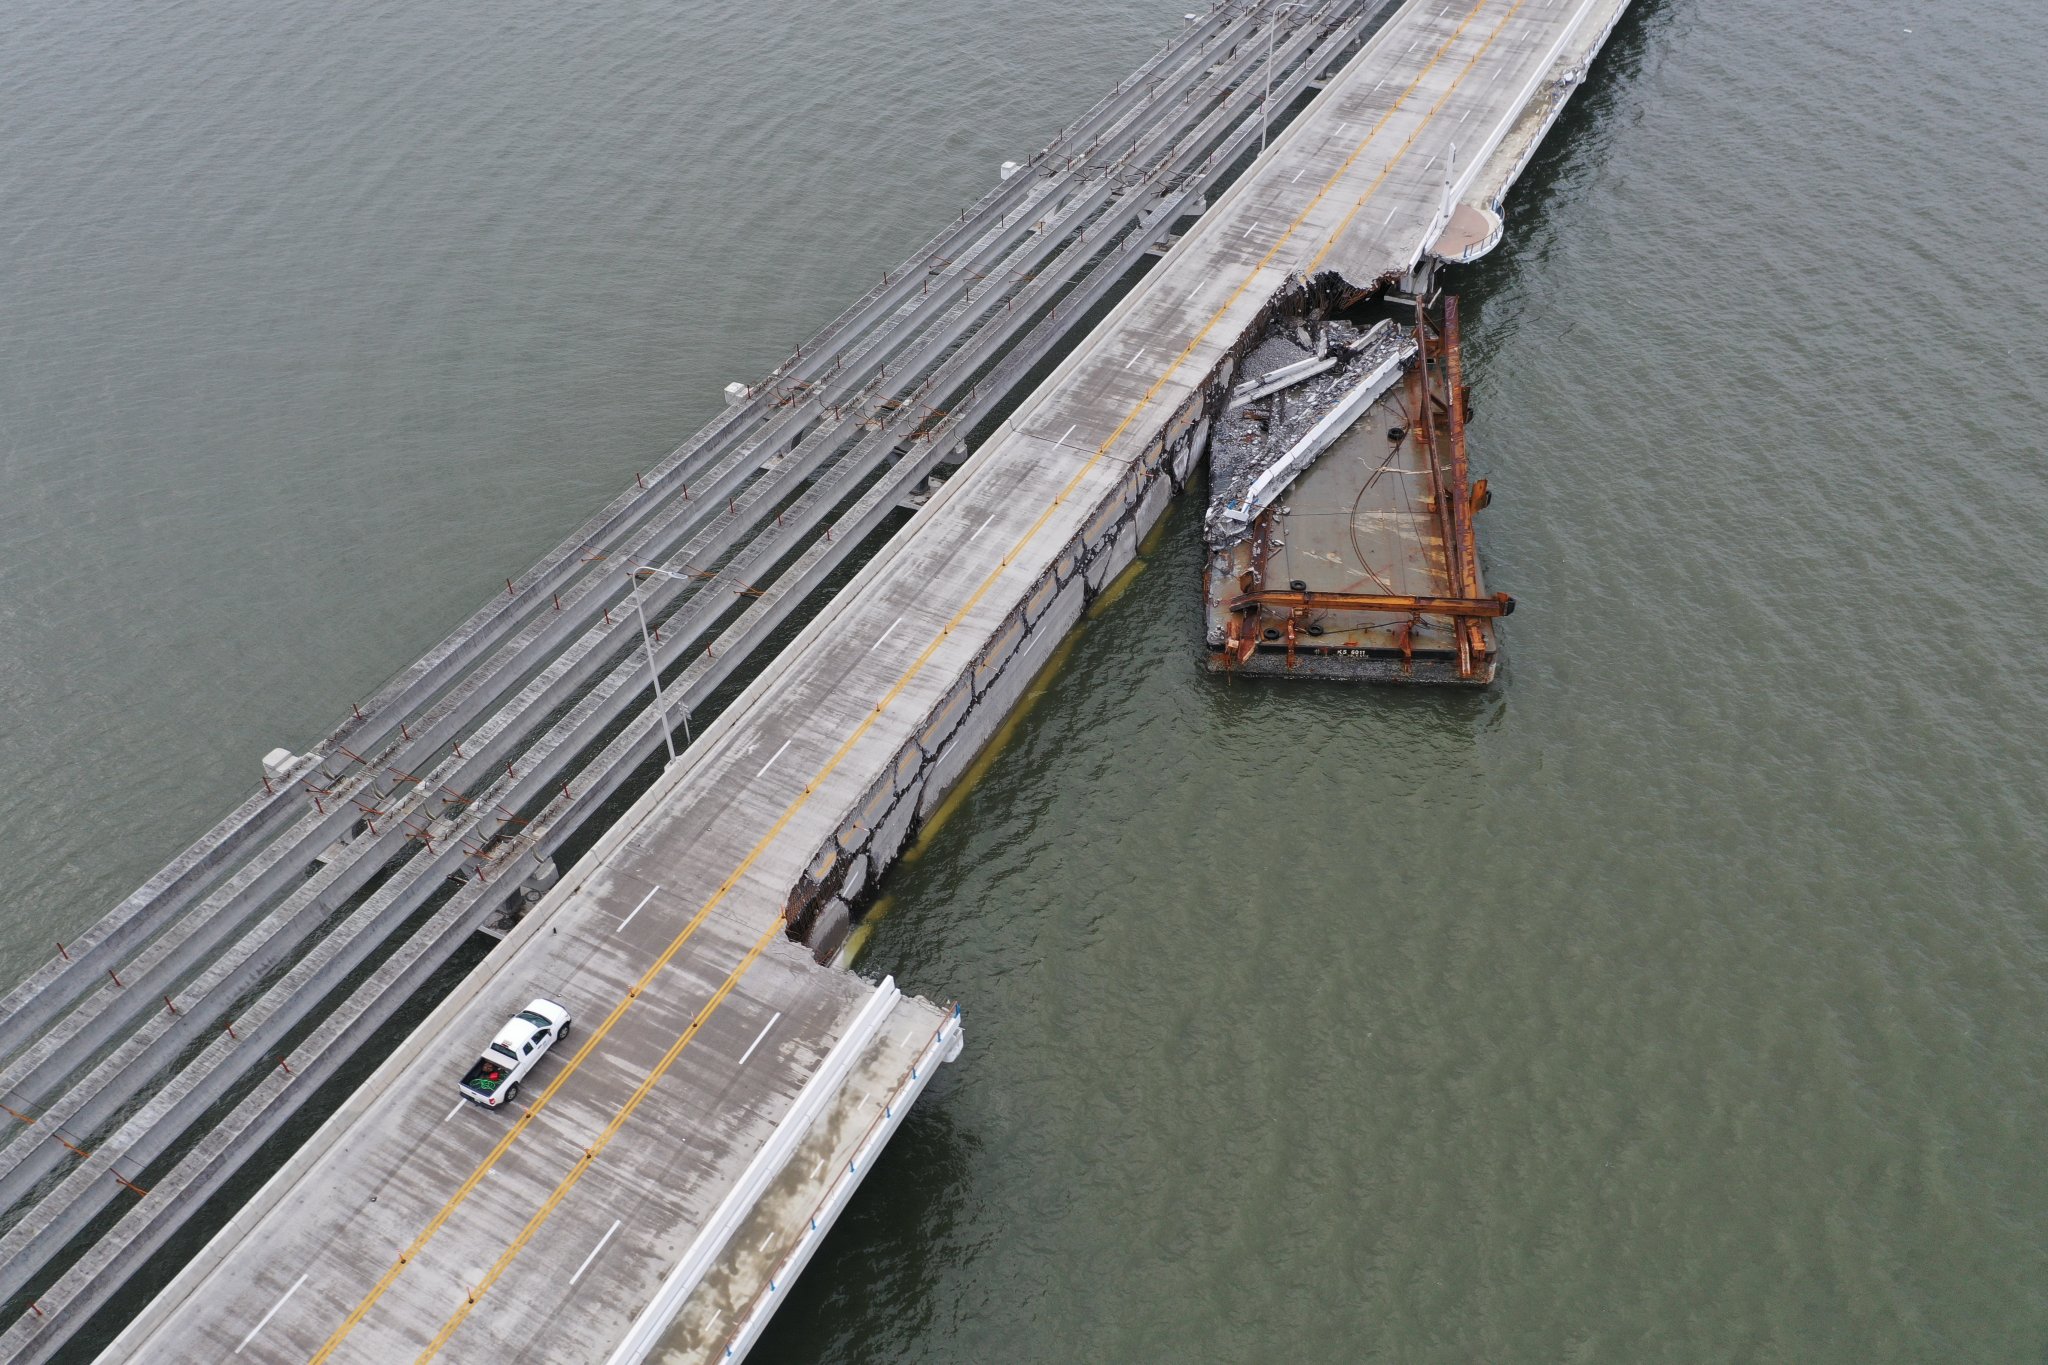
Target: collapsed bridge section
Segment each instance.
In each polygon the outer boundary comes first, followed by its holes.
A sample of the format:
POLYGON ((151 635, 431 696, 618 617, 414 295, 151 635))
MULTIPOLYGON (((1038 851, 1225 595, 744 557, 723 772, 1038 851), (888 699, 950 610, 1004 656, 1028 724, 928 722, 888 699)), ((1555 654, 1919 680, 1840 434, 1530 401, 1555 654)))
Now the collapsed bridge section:
POLYGON ((1209 666, 1224 673, 1399 682, 1489 684, 1496 675, 1499 650, 1494 621, 1513 612, 1513 599, 1485 591, 1472 516, 1490 500, 1484 480, 1473 481, 1464 438, 1470 392, 1464 381, 1457 300, 1445 299, 1439 324, 1418 303, 1412 333, 1385 319, 1358 338, 1331 341, 1342 322, 1317 322, 1312 353, 1284 334, 1269 337, 1252 356, 1255 377, 1239 388, 1213 438, 1211 507, 1205 522, 1207 553, 1203 576, 1209 666))

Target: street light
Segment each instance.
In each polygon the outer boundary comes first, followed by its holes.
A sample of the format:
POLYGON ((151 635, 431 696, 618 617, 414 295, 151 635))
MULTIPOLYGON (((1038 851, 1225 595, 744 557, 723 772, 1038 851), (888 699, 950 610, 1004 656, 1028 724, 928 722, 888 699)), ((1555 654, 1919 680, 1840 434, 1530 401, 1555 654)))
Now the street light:
MULTIPOLYGON (((672 731, 656 658, 647 621, 638 588, 639 572, 628 569, 626 576, 650 670, 655 704, 661 719, 661 728, 670 764, 676 760, 677 752, 673 743, 672 731)), ((675 577, 682 577, 648 565, 644 571, 675 577)), ((682 718, 687 742, 691 739, 687 710, 682 718)))
MULTIPOLYGON (((1267 60, 1265 66, 1265 83, 1261 106, 1261 129, 1260 154, 1266 149, 1268 137, 1269 111, 1272 83, 1272 72, 1274 60, 1274 30, 1277 24, 1269 23, 1267 27, 1267 60)), ((1281 10, 1314 8, 1305 0, 1286 0, 1270 7, 1276 13, 1281 10)))

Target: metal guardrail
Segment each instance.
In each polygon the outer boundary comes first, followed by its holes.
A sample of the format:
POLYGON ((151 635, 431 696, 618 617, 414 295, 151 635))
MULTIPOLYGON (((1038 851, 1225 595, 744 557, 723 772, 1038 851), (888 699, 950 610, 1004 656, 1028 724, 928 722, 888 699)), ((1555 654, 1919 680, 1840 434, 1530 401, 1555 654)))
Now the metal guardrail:
POLYGON ((649 1353, 676 1313, 722 1253, 733 1234, 786 1165, 811 1126, 838 1095, 841 1087, 902 997, 892 977, 886 976, 797 1095, 766 1141, 730 1189, 609 1356, 608 1365, 636 1362, 649 1353))
MULTIPOLYGON (((737 1313, 735 1329, 728 1335, 719 1358, 730 1361, 744 1356, 766 1327, 779 1297, 795 1281, 865 1176, 864 1165, 870 1166, 936 1068, 956 1054, 963 1038, 957 1006, 935 1032, 895 1091, 884 1099, 881 1112, 872 1119, 809 1214, 795 1241, 786 1249, 769 1273, 766 1285, 737 1313)), ((605 1365, 632 1365, 646 1355, 626 1355, 623 1348, 615 1352, 605 1365)))

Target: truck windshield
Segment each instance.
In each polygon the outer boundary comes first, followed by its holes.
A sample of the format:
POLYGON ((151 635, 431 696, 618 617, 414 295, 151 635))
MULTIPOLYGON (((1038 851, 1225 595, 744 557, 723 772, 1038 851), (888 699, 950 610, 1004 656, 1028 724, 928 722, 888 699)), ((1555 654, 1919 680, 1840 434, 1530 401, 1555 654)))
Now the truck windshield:
POLYGON ((517 1014, 515 1018, 532 1024, 539 1028, 548 1028, 552 1026, 552 1020, 534 1011, 526 1010, 517 1014))

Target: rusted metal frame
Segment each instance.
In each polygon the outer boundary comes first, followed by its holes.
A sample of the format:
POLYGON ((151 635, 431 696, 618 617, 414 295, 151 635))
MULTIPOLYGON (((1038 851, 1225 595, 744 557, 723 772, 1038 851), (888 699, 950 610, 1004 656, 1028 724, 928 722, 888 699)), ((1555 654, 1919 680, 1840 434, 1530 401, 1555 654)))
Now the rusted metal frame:
MULTIPOLYGON (((1451 428, 1453 512, 1460 539, 1460 561, 1464 594, 1477 597, 1479 590, 1479 575, 1473 514, 1474 510, 1465 433, 1466 397, 1462 371, 1462 351, 1456 297, 1445 298, 1447 414, 1451 428)), ((1461 659, 1483 660, 1488 652, 1486 632, 1477 620, 1467 618, 1457 622, 1461 633, 1461 659)))
POLYGON ((1432 382, 1434 363, 1431 347, 1432 336, 1425 314, 1418 307, 1416 330, 1418 350, 1414 373, 1418 379, 1421 397, 1417 412, 1417 429, 1420 433, 1429 476, 1433 508, 1442 540, 1446 583, 1457 592, 1463 592, 1463 573, 1457 561, 1458 545, 1451 509, 1451 492, 1443 447, 1446 435, 1440 427, 1436 410, 1437 399, 1432 382))
MULTIPOLYGON (((1472 595, 1459 527, 1458 504, 1465 491, 1445 463, 1459 458, 1456 450, 1445 452, 1444 445, 1458 446, 1457 430, 1447 422, 1444 428, 1439 428, 1438 400, 1432 380, 1429 325, 1425 309, 1418 300, 1416 311, 1417 361, 1415 370, 1421 384, 1420 429, 1424 434, 1431 488, 1443 553, 1446 580, 1454 595, 1472 595)), ((1453 616, 1453 631, 1457 647, 1459 677, 1469 679, 1477 674, 1473 645, 1466 618, 1453 616)), ((1444 404, 1445 417, 1455 418, 1455 386, 1451 387, 1452 400, 1444 404)), ((1438 367, 1448 363, 1448 345, 1438 367)))
POLYGON ((1459 579, 1451 559, 1455 552, 1452 531, 1446 518, 1447 502, 1445 482, 1437 449, 1438 445, 1432 394, 1429 382, 1430 354, 1428 326, 1422 310, 1418 307, 1415 329, 1418 351, 1409 379, 1411 429, 1424 462, 1433 514, 1438 526, 1447 585, 1456 585, 1459 579))
MULTIPOLYGON (((1468 599, 1479 596, 1476 544, 1471 501, 1471 485, 1465 434, 1465 391, 1463 382, 1461 336, 1457 297, 1447 296, 1444 302, 1444 346, 1447 405, 1450 433, 1452 513, 1459 540, 1459 591, 1468 599)), ((1464 620, 1459 623, 1466 649, 1479 658, 1486 653, 1484 633, 1476 620, 1464 620)))
MULTIPOLYGON (((1444 582, 1448 586, 1455 586, 1455 573, 1451 565, 1452 540, 1443 515, 1447 501, 1442 473, 1435 452, 1433 401, 1427 386, 1427 336, 1422 310, 1418 303, 1416 331, 1419 349, 1416 361, 1407 378, 1407 394, 1411 416, 1410 429, 1427 476, 1431 516, 1436 522, 1444 582)), ((1411 612, 1400 628, 1399 636, 1404 672, 1412 671, 1415 629, 1420 625, 1420 614, 1411 612)))
MULTIPOLYGON (((1269 565, 1270 539, 1273 533, 1273 513, 1269 510, 1260 517, 1255 527, 1251 542, 1251 593, 1256 593, 1265 583, 1269 565)), ((1249 614, 1243 635, 1236 645, 1235 658, 1240 664, 1249 660, 1263 638, 1264 623, 1263 614, 1255 609, 1249 614)))
POLYGON ((1444 305, 1445 334, 1444 341, 1445 376, 1448 390, 1449 446, 1453 520, 1458 534, 1460 559, 1458 588, 1464 596, 1477 596, 1476 550, 1470 508, 1470 479, 1466 448, 1462 401, 1462 362, 1457 299, 1447 296, 1444 305))
POLYGON ((1366 594, 1309 590, 1252 591, 1231 599, 1225 604, 1227 611, 1242 612, 1261 607, 1275 607, 1293 612, 1324 611, 1345 611, 1440 615, 1476 618, 1496 618, 1513 614, 1516 599, 1503 592, 1490 597, 1422 596, 1396 594, 1366 594))

